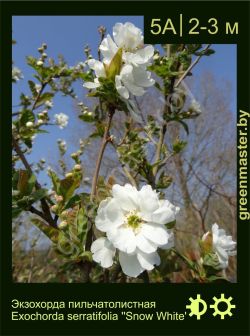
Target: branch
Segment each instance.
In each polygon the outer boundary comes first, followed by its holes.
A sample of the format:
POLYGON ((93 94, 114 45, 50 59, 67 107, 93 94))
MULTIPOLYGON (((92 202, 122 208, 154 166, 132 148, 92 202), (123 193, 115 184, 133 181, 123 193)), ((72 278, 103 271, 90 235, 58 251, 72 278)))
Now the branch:
POLYGON ((101 145, 96 163, 96 166, 92 183, 92 186, 90 198, 91 202, 95 198, 97 190, 97 185, 99 174, 100 169, 103 156, 106 146, 110 141, 110 137, 109 130, 110 132, 111 123, 115 110, 113 107, 109 112, 108 115, 108 120, 103 137, 103 139, 101 145))
POLYGON ((192 166, 188 161, 188 160, 184 158, 184 161, 188 164, 190 169, 193 173, 197 180, 202 184, 209 190, 214 193, 227 199, 231 205, 233 205, 230 201, 233 197, 234 196, 229 196, 216 190, 206 182, 198 175, 192 166))
MULTIPOLYGON (((193 68, 199 61, 203 55, 202 54, 198 56, 194 61, 188 68, 184 73, 179 79, 175 85, 174 87, 177 88, 185 78, 190 72, 193 68)), ((203 50, 202 52, 204 52, 208 50, 210 48, 211 44, 208 44, 203 50)))
MULTIPOLYGON (((15 150, 17 154, 20 158, 23 164, 27 171, 31 174, 33 174, 31 167, 21 149, 17 141, 13 135, 12 136, 12 143, 15 150)), ((43 216, 42 218, 46 220, 51 227, 57 228, 56 222, 52 217, 50 211, 50 209, 47 203, 45 198, 44 198, 42 199, 41 200, 41 205, 43 212, 43 216)), ((41 185, 36 180, 35 185, 36 189, 41 189, 41 185)))

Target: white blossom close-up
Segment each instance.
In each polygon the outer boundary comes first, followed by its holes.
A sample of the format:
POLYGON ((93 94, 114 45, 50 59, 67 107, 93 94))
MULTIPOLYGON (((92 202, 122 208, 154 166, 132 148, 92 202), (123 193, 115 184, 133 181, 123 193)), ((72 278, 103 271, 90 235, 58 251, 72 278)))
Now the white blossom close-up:
POLYGON ((135 96, 142 96, 145 92, 145 88, 152 86, 156 82, 151 77, 151 73, 147 70, 147 66, 150 65, 154 52, 154 48, 150 45, 144 47, 142 31, 131 23, 128 22, 124 24, 118 22, 113 28, 113 38, 109 35, 105 38, 103 40, 99 48, 102 54, 103 58, 102 62, 91 58, 88 62, 89 67, 94 71, 96 77, 93 82, 88 82, 84 83, 84 86, 89 89, 94 89, 100 86, 99 79, 101 77, 106 78, 107 74, 106 73, 104 64, 108 66, 121 47, 122 49, 122 66, 119 74, 115 75, 115 85, 118 92, 122 98, 128 100, 131 94, 135 96))
MULTIPOLYGON (((224 269, 228 267, 228 264, 229 256, 233 256, 237 254, 235 248, 237 243, 232 240, 232 236, 226 234, 225 230, 219 228, 218 224, 214 223, 212 226, 211 232, 212 236, 212 248, 213 250, 216 254, 218 258, 221 268, 224 269)), ((211 233, 209 232, 208 232, 203 235, 202 240, 205 241, 207 236, 211 233)))
POLYGON ((15 82, 16 82, 23 78, 23 75, 20 69, 16 67, 13 67, 12 70, 12 81, 15 82))
POLYGON ((54 115, 55 119, 55 122, 59 127, 61 129, 65 128, 68 124, 68 120, 69 118, 66 114, 62 113, 58 113, 60 114, 56 114, 54 115))
POLYGON ((145 185, 139 190, 127 183, 125 186, 115 185, 112 188, 112 196, 104 200, 100 203, 95 221, 96 228, 100 231, 105 233, 107 237, 102 237, 94 241, 91 248, 93 255, 93 259, 103 267, 108 267, 112 266, 114 257, 117 249, 120 264, 122 269, 125 274, 132 277, 136 277, 145 270, 149 271, 160 264, 160 258, 157 252, 157 248, 168 249, 174 246, 174 239, 172 230, 166 228, 165 224, 169 223, 174 221, 179 210, 180 209, 172 204, 167 200, 159 200, 159 194, 149 185, 145 185))

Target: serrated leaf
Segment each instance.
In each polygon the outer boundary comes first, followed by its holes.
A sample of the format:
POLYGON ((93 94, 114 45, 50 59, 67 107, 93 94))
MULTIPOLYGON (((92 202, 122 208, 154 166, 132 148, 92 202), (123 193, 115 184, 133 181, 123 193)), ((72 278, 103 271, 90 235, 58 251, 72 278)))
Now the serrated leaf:
POLYGON ((34 97, 38 96, 37 95, 37 92, 35 83, 33 81, 29 80, 28 79, 28 83, 33 96, 34 97))
POLYGON ((68 177, 60 181, 59 194, 60 195, 62 195, 64 199, 64 202, 66 202, 72 197, 74 192, 80 185, 80 178, 75 176, 76 177, 68 177))
POLYGON ((44 233, 53 243, 57 243, 58 240, 59 230, 56 229, 46 224, 41 219, 37 218, 32 218, 31 221, 34 225, 38 227, 38 229, 44 233))

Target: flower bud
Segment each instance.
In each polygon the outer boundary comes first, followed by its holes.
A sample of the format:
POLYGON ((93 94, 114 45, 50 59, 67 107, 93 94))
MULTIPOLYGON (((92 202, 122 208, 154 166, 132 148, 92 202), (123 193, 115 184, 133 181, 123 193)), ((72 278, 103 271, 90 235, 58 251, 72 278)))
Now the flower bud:
POLYGON ((59 195, 55 195, 55 198, 57 202, 62 202, 63 200, 63 196, 59 195))
POLYGON ((60 222, 58 226, 59 229, 65 229, 66 228, 68 224, 67 221, 63 220, 65 221, 60 222))
POLYGON ((42 66, 43 65, 43 61, 42 60, 38 60, 40 61, 36 61, 38 62, 36 63, 38 66, 42 66))
POLYGON ((51 210, 52 212, 56 212, 58 209, 58 205, 54 204, 56 205, 51 206, 51 210))
POLYGON ((34 123, 30 121, 26 123, 26 127, 31 128, 34 126, 34 123))
POLYGON ((65 176, 66 178, 70 178, 73 177, 73 173, 69 172, 70 173, 66 173, 65 176))
POLYGON ((20 192, 19 190, 12 190, 12 196, 17 196, 21 193, 20 192))
POLYGON ((72 159, 74 159, 78 158, 78 154, 76 153, 72 153, 71 156, 72 159))
POLYGON ((37 124, 39 125, 41 125, 45 122, 41 119, 38 119, 37 124))
POLYGON ((76 164, 74 167, 74 170, 77 171, 81 171, 82 169, 81 165, 80 164, 76 164))
POLYGON ((68 212, 69 211, 65 210, 61 213, 61 217, 65 217, 63 218, 67 217, 68 213, 68 212))

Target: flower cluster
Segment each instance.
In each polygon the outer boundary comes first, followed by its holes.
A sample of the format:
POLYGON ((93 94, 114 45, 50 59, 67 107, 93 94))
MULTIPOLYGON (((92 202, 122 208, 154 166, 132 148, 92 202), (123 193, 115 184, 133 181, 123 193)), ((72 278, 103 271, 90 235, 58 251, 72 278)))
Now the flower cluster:
POLYGON ((166 200, 160 200, 157 192, 153 190, 150 185, 143 186, 139 191, 128 183, 124 186, 114 185, 112 189, 112 197, 102 201, 99 206, 95 224, 98 230, 105 232, 107 236, 99 238, 93 242, 91 249, 94 261, 100 263, 102 267, 107 268, 112 266, 117 249, 119 253, 119 261, 122 269, 125 274, 132 277, 136 277, 145 270, 152 270, 155 265, 160 265, 160 258, 157 252, 157 248, 166 249, 173 247, 173 232, 164 225, 168 223, 173 222, 179 209, 166 200))
POLYGON ((55 122, 59 127, 61 129, 65 128, 68 124, 68 120, 69 118, 66 114, 62 113, 58 113, 60 114, 56 114, 54 115, 55 119, 55 122))
POLYGON ((212 225, 212 229, 211 232, 209 231, 203 235, 202 239, 203 243, 209 240, 210 235, 212 239, 211 246, 212 250, 216 255, 219 261, 221 269, 224 269, 228 267, 228 264, 229 256, 233 256, 237 254, 235 248, 237 243, 232 240, 232 236, 230 236, 226 235, 226 233, 224 229, 220 229, 218 225, 216 223, 212 225))
POLYGON ((142 96, 145 92, 145 88, 152 86, 155 82, 151 77, 151 73, 147 70, 147 66, 149 65, 154 53, 154 49, 151 45, 144 47, 143 44, 143 39, 142 31, 131 23, 128 22, 124 24, 118 22, 113 28, 113 38, 109 35, 105 38, 103 40, 99 48, 102 54, 103 58, 102 62, 91 58, 88 62, 89 67, 95 72, 96 77, 94 82, 87 82, 83 85, 91 90, 100 86, 99 77, 107 78, 107 67, 118 53, 122 50, 122 62, 119 73, 115 74, 115 85, 118 92, 121 97, 126 100, 130 98, 131 94, 137 96, 142 96))

